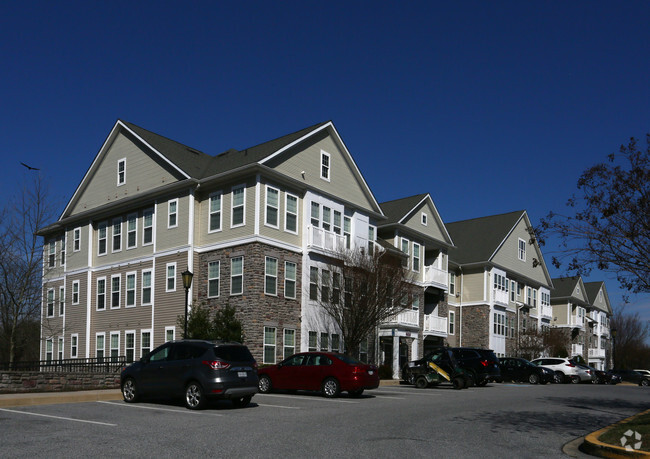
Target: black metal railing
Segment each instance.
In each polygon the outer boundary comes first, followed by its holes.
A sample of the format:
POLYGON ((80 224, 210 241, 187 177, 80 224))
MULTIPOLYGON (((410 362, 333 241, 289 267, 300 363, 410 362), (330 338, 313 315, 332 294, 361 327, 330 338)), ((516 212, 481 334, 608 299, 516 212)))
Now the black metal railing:
POLYGON ((127 366, 127 360, 125 356, 115 356, 113 357, 103 357, 72 359, 50 360, 31 361, 15 362, 11 363, 7 362, 0 362, 0 371, 31 371, 54 372, 87 373, 108 373, 120 371, 122 367, 127 366))

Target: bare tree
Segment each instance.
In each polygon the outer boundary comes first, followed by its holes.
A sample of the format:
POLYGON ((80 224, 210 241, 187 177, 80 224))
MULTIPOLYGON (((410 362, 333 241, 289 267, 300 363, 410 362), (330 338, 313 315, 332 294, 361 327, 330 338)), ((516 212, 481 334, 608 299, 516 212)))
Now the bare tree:
POLYGON ((645 368, 649 365, 650 349, 646 343, 647 338, 650 337, 650 326, 647 321, 643 321, 640 317, 638 312, 632 314, 625 312, 625 305, 615 308, 610 325, 612 332, 616 329, 616 335, 613 343, 614 347, 613 351, 614 357, 613 365, 617 368, 631 369, 638 368, 645 368))
POLYGON ((41 283, 43 250, 42 239, 36 235, 36 231, 52 220, 53 212, 46 198, 48 194, 40 176, 23 189, 21 194, 13 200, 9 201, 3 210, 0 225, 0 333, 6 349, 2 349, 2 354, 6 354, 10 363, 13 363, 17 356, 23 354, 26 346, 32 346, 38 349, 38 341, 24 340, 20 331, 40 321, 40 309, 42 302, 41 283))
POLYGON ((567 272, 577 275, 588 275, 593 268, 614 273, 622 287, 636 293, 650 291, 650 133, 646 137, 647 146, 644 150, 637 147, 637 140, 632 138, 628 145, 622 145, 618 154, 610 154, 607 162, 591 167, 582 174, 577 184, 582 196, 574 196, 566 202, 571 212, 567 215, 552 213, 543 219, 537 231, 541 244, 548 236, 558 236, 562 242, 559 254, 553 257, 553 264, 558 268, 562 262, 567 262, 567 272))
POLYGON ((331 317, 341 331, 346 355, 358 357, 361 342, 374 333, 379 325, 404 310, 414 290, 414 285, 408 272, 402 264, 402 257, 394 250, 382 250, 378 249, 371 253, 359 250, 343 250, 333 257, 327 268, 322 270, 317 293, 309 292, 312 299, 317 295, 318 303, 329 317, 331 317))

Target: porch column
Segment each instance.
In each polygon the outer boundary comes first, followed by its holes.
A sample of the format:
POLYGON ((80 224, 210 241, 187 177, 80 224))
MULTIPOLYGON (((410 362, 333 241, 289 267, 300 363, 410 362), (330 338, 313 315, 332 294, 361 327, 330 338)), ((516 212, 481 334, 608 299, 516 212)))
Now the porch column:
POLYGON ((417 360, 419 357, 419 344, 420 340, 418 338, 414 338, 412 343, 411 352, 411 360, 417 360))
POLYGON ((393 336, 393 354, 392 358, 393 362, 393 379, 399 380, 400 376, 399 359, 399 344, 400 340, 399 336, 393 336))

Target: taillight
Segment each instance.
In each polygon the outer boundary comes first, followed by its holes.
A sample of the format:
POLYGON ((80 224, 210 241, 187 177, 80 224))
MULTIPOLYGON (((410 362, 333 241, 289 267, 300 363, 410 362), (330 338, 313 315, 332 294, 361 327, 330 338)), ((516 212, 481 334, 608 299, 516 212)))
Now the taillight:
POLYGON ((487 360, 481 360, 480 362, 484 367, 488 367, 489 363, 487 360))
POLYGON ((352 373, 362 373, 364 372, 364 368, 363 367, 355 366, 352 369, 352 373))
POLYGON ((566 363, 566 366, 571 367, 575 367, 575 365, 569 362, 570 363, 566 363))
POLYGON ((226 369, 230 367, 230 364, 219 360, 215 360, 213 361, 202 361, 202 364, 208 365, 211 369, 215 370, 219 370, 226 369))

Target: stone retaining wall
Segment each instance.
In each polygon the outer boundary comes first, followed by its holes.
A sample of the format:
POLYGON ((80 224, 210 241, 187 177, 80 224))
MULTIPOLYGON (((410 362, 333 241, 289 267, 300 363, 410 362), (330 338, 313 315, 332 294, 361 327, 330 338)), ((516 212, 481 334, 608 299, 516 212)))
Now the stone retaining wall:
POLYGON ((107 389, 119 388, 120 384, 120 377, 119 373, 71 373, 37 372, 33 371, 27 372, 15 371, 17 372, 6 372, 0 373, 0 393, 52 392, 86 390, 107 389))

